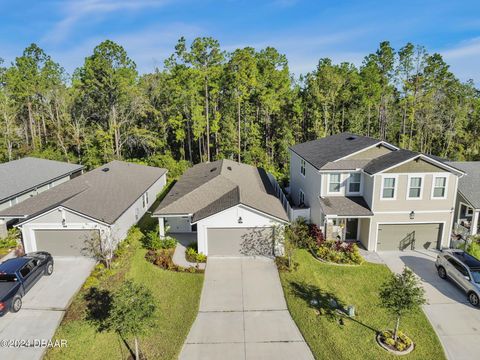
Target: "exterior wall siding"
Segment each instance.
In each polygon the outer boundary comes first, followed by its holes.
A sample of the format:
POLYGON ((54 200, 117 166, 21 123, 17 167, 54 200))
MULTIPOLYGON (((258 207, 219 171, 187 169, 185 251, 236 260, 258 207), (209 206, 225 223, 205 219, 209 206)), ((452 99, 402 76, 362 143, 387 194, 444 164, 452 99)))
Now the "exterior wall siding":
POLYGON ((393 151, 384 146, 380 145, 363 151, 356 154, 351 155, 345 158, 345 159, 354 160, 366 160, 373 159, 386 154, 393 151))
POLYGON ((208 228, 227 228, 234 227, 232 228, 253 227, 265 227, 282 224, 283 223, 251 209, 241 205, 237 205, 197 222, 197 233, 198 251, 207 255, 208 255, 208 249, 207 232, 208 228), (243 219, 241 224, 237 223, 240 216, 243 219))
POLYGON ((420 159, 416 160, 411 161, 391 169, 386 173, 417 173, 438 172, 445 172, 445 170, 439 167, 420 159))
POLYGON ((191 229, 190 218, 186 216, 184 217, 165 217, 165 222, 169 227, 169 231, 171 232, 186 233, 192 232, 191 229))

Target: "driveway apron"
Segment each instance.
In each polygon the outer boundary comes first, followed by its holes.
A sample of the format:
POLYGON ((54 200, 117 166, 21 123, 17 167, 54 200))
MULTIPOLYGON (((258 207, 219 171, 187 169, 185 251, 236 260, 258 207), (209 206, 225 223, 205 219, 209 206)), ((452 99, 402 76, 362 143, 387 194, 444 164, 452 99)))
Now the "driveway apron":
POLYGON ((270 359, 281 360, 285 359, 312 360, 313 356, 296 325, 288 312, 276 266, 272 260, 267 258, 233 258, 209 257, 207 265, 199 312, 185 343, 180 356, 180 360, 214 360, 221 359, 238 360, 270 359))
POLYGON ((463 360, 478 359, 480 355, 480 309, 474 308, 468 303, 466 294, 458 288, 453 282, 441 279, 436 272, 435 262, 437 253, 433 251, 391 251, 387 252, 379 252, 380 257, 393 272, 400 273, 406 265, 419 276, 426 292, 427 304, 422 307, 437 334, 444 348, 447 358, 451 360, 463 360))

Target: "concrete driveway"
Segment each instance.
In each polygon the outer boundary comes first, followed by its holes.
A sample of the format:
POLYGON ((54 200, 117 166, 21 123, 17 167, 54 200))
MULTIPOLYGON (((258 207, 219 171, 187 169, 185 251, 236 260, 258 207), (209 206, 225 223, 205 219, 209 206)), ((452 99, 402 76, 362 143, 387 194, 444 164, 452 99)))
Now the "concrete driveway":
POLYGON ((55 267, 52 276, 43 276, 27 294, 23 299, 22 309, 16 314, 8 313, 0 319, 0 359, 7 359, 30 360, 41 359, 46 348, 39 345, 40 340, 51 340, 61 320, 73 297, 80 288, 93 269, 95 263, 91 259, 76 257, 60 257, 54 259, 55 267), (3 346, 5 340, 35 341, 34 346, 20 348, 3 346))
POLYGON ((273 260, 264 258, 233 258, 209 257, 207 264, 204 284, 202 292, 199 312, 185 343, 180 356, 180 360, 252 360, 256 359, 273 360, 313 360, 313 356, 287 309, 277 270, 273 260))
POLYGON ((480 310, 471 306, 468 302, 465 294, 451 281, 442 280, 437 274, 434 263, 438 252, 430 251, 394 251, 390 252, 379 252, 379 255, 391 270, 400 273, 406 265, 420 277, 426 292, 428 304, 424 305, 424 311, 440 339, 449 360, 468 360, 478 358, 480 353, 480 310))

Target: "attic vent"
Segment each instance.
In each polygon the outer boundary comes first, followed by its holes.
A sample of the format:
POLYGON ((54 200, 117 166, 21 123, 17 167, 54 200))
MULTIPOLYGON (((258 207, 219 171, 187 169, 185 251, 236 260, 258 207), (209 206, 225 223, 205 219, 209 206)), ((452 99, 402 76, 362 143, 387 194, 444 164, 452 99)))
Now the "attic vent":
POLYGON ((231 171, 232 169, 232 167, 228 166, 227 169, 231 171))
POLYGON ((211 169, 210 168, 210 172, 213 172, 217 170, 217 168, 215 167, 211 169))
POLYGON ((357 138, 354 136, 350 136, 345 139, 350 141, 352 140, 355 140, 357 138))
POLYGON ((107 166, 106 168, 103 168, 102 171, 104 172, 108 172, 110 170, 107 166))

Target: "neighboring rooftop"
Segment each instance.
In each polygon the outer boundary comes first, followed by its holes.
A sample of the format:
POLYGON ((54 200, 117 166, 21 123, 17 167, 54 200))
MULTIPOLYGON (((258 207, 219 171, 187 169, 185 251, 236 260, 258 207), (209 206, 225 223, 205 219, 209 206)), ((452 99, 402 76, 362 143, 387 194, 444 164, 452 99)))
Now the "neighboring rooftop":
POLYGON ((381 143, 381 140, 346 132, 342 133, 315 140, 302 143, 292 146, 291 149, 293 151, 303 158, 317 169, 321 169, 326 164, 340 159, 356 152, 381 143))
POLYGON ((64 207, 109 224, 113 224, 145 191, 168 171, 164 169, 119 161, 113 161, 55 187, 27 200, 0 212, 0 216, 24 218, 29 218, 59 206, 64 207))
POLYGON ((319 198, 321 208, 326 215, 349 216, 372 216, 373 214, 371 210, 363 197, 359 196, 351 197, 336 196, 334 197, 327 197, 319 198))
POLYGON ((458 188, 460 192, 470 203, 475 209, 480 209, 480 162, 476 161, 470 162, 448 162, 447 164, 461 170, 467 173, 462 177, 459 180, 458 188))
POLYGON ((172 188, 153 214, 157 216, 168 215, 192 214, 192 223, 238 204, 242 204, 288 222, 288 217, 283 207, 275 194, 267 174, 263 169, 225 159, 209 163, 198 164, 188 169, 172 188))
POLYGON ((71 174, 82 170, 84 166, 80 165, 31 157, 27 157, 17 160, 11 161, 6 163, 0 164, 0 202, 13 198, 20 194, 33 190, 38 187, 45 185, 57 179, 62 178, 71 174))

